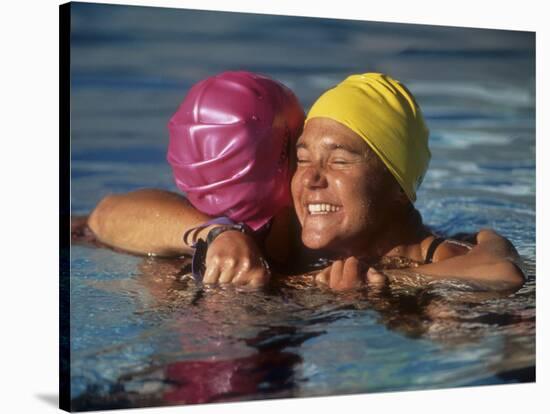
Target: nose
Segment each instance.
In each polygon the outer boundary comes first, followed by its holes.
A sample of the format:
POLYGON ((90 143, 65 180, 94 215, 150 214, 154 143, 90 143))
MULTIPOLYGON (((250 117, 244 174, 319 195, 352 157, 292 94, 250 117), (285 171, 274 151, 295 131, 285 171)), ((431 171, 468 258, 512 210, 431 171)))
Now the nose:
POLYGON ((302 178, 304 186, 309 189, 326 188, 328 184, 325 173, 322 167, 317 164, 312 164, 306 168, 303 172, 302 178))

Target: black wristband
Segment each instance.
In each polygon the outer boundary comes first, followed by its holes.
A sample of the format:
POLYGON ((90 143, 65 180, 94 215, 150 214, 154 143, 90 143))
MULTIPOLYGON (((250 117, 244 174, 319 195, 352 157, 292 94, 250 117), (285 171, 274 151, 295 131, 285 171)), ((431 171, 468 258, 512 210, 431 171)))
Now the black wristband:
POLYGON ((232 225, 217 226, 210 230, 207 236, 206 241, 208 247, 218 236, 224 232, 233 230, 234 231, 238 231, 245 234, 249 235, 253 237, 254 233, 250 227, 244 223, 240 223, 232 225))
MULTIPOLYGON (((217 226, 210 230, 205 240, 199 239, 193 244, 195 251, 192 258, 192 271, 194 279, 198 282, 201 282, 204 276, 205 268, 205 261, 209 245, 223 232, 231 230, 235 230, 249 235, 254 237, 254 232, 249 226, 244 223, 217 226)), ((184 240, 187 244, 187 240, 189 233, 205 227, 204 225, 187 231, 184 237, 184 240)), ((217 223, 209 223, 209 225, 215 224, 217 223)))

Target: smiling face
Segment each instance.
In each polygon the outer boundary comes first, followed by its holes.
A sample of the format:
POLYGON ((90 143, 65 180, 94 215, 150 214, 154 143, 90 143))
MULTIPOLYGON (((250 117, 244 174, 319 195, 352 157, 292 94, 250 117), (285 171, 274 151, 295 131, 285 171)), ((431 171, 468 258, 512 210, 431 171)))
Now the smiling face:
POLYGON ((292 194, 297 215, 302 227, 302 240, 305 246, 311 249, 322 249, 342 255, 360 255, 366 245, 380 233, 397 208, 402 208, 406 198, 394 178, 362 138, 344 125, 327 118, 314 118, 308 121, 302 134, 297 143, 297 169, 292 180, 292 194))

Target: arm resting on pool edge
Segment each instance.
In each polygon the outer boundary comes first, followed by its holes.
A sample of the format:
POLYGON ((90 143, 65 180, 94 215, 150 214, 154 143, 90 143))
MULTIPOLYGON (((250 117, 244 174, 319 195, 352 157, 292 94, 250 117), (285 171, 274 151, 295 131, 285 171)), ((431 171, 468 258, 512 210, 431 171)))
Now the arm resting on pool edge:
MULTIPOLYGON (((441 244, 435 252, 432 263, 412 268, 399 269, 398 271, 387 270, 382 273, 371 267, 366 272, 357 259, 353 257, 335 261, 329 266, 317 274, 315 279, 317 283, 328 286, 333 290, 348 290, 358 288, 366 284, 372 287, 379 288, 392 280, 406 281, 411 275, 426 276, 424 283, 433 280, 461 280, 467 282, 474 282, 484 289, 497 290, 515 290, 520 288, 525 280, 523 273, 517 264, 519 260, 519 256, 511 243, 506 239, 491 230, 481 230, 476 237, 476 244, 465 254, 465 248, 458 248, 452 244, 441 244)), ((424 240, 429 245, 433 237, 424 240)))
MULTIPOLYGON (((193 249, 183 243, 183 235, 185 231, 208 221, 211 217, 198 211, 181 195, 164 190, 156 189, 142 189, 123 194, 110 195, 103 198, 89 216, 88 225, 99 241, 114 248, 137 254, 151 254, 168 257, 180 256, 184 254, 193 254, 193 249)), ((204 230, 199 234, 203 237, 204 230)))
MULTIPOLYGON (((196 209, 181 195, 164 190, 150 189, 143 189, 124 194, 112 195, 104 197, 89 216, 88 225, 99 241, 113 248, 137 254, 153 254, 166 257, 180 256, 184 254, 193 254, 194 250, 183 243, 183 235, 188 230, 201 225, 212 218, 196 209)), ((206 257, 206 271, 204 277, 205 283, 231 283, 256 287, 265 285, 269 280, 269 269, 265 267, 262 254, 251 237, 236 231, 227 231, 220 235, 212 244, 206 257)), ((287 213, 278 216, 266 243, 267 249, 272 252, 283 250, 288 234, 284 231, 288 226, 285 220, 287 213)), ((198 238, 205 239, 212 225, 196 233, 198 238)))
POLYGON ((453 247, 443 244, 436 250, 433 263, 422 265, 411 270, 417 273, 440 279, 456 279, 483 283, 498 289, 519 289, 525 281, 525 277, 519 266, 519 256, 515 248, 508 240, 491 230, 481 230, 476 237, 476 244, 466 254, 453 255, 453 247))

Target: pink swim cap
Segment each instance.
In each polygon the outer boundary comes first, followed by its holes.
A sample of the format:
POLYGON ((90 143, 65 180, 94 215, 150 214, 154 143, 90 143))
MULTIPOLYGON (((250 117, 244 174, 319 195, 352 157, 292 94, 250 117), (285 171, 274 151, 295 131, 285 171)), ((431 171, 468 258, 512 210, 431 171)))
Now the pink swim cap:
POLYGON ((205 213, 214 216, 226 216, 237 222, 244 222, 256 230, 265 224, 283 208, 291 204, 290 187, 291 174, 289 156, 303 127, 304 113, 298 100, 291 90, 280 83, 264 76, 248 72, 240 71, 223 73, 204 80, 193 86, 180 106, 169 122, 170 139, 167 158, 172 167, 176 183, 195 207, 205 213))

